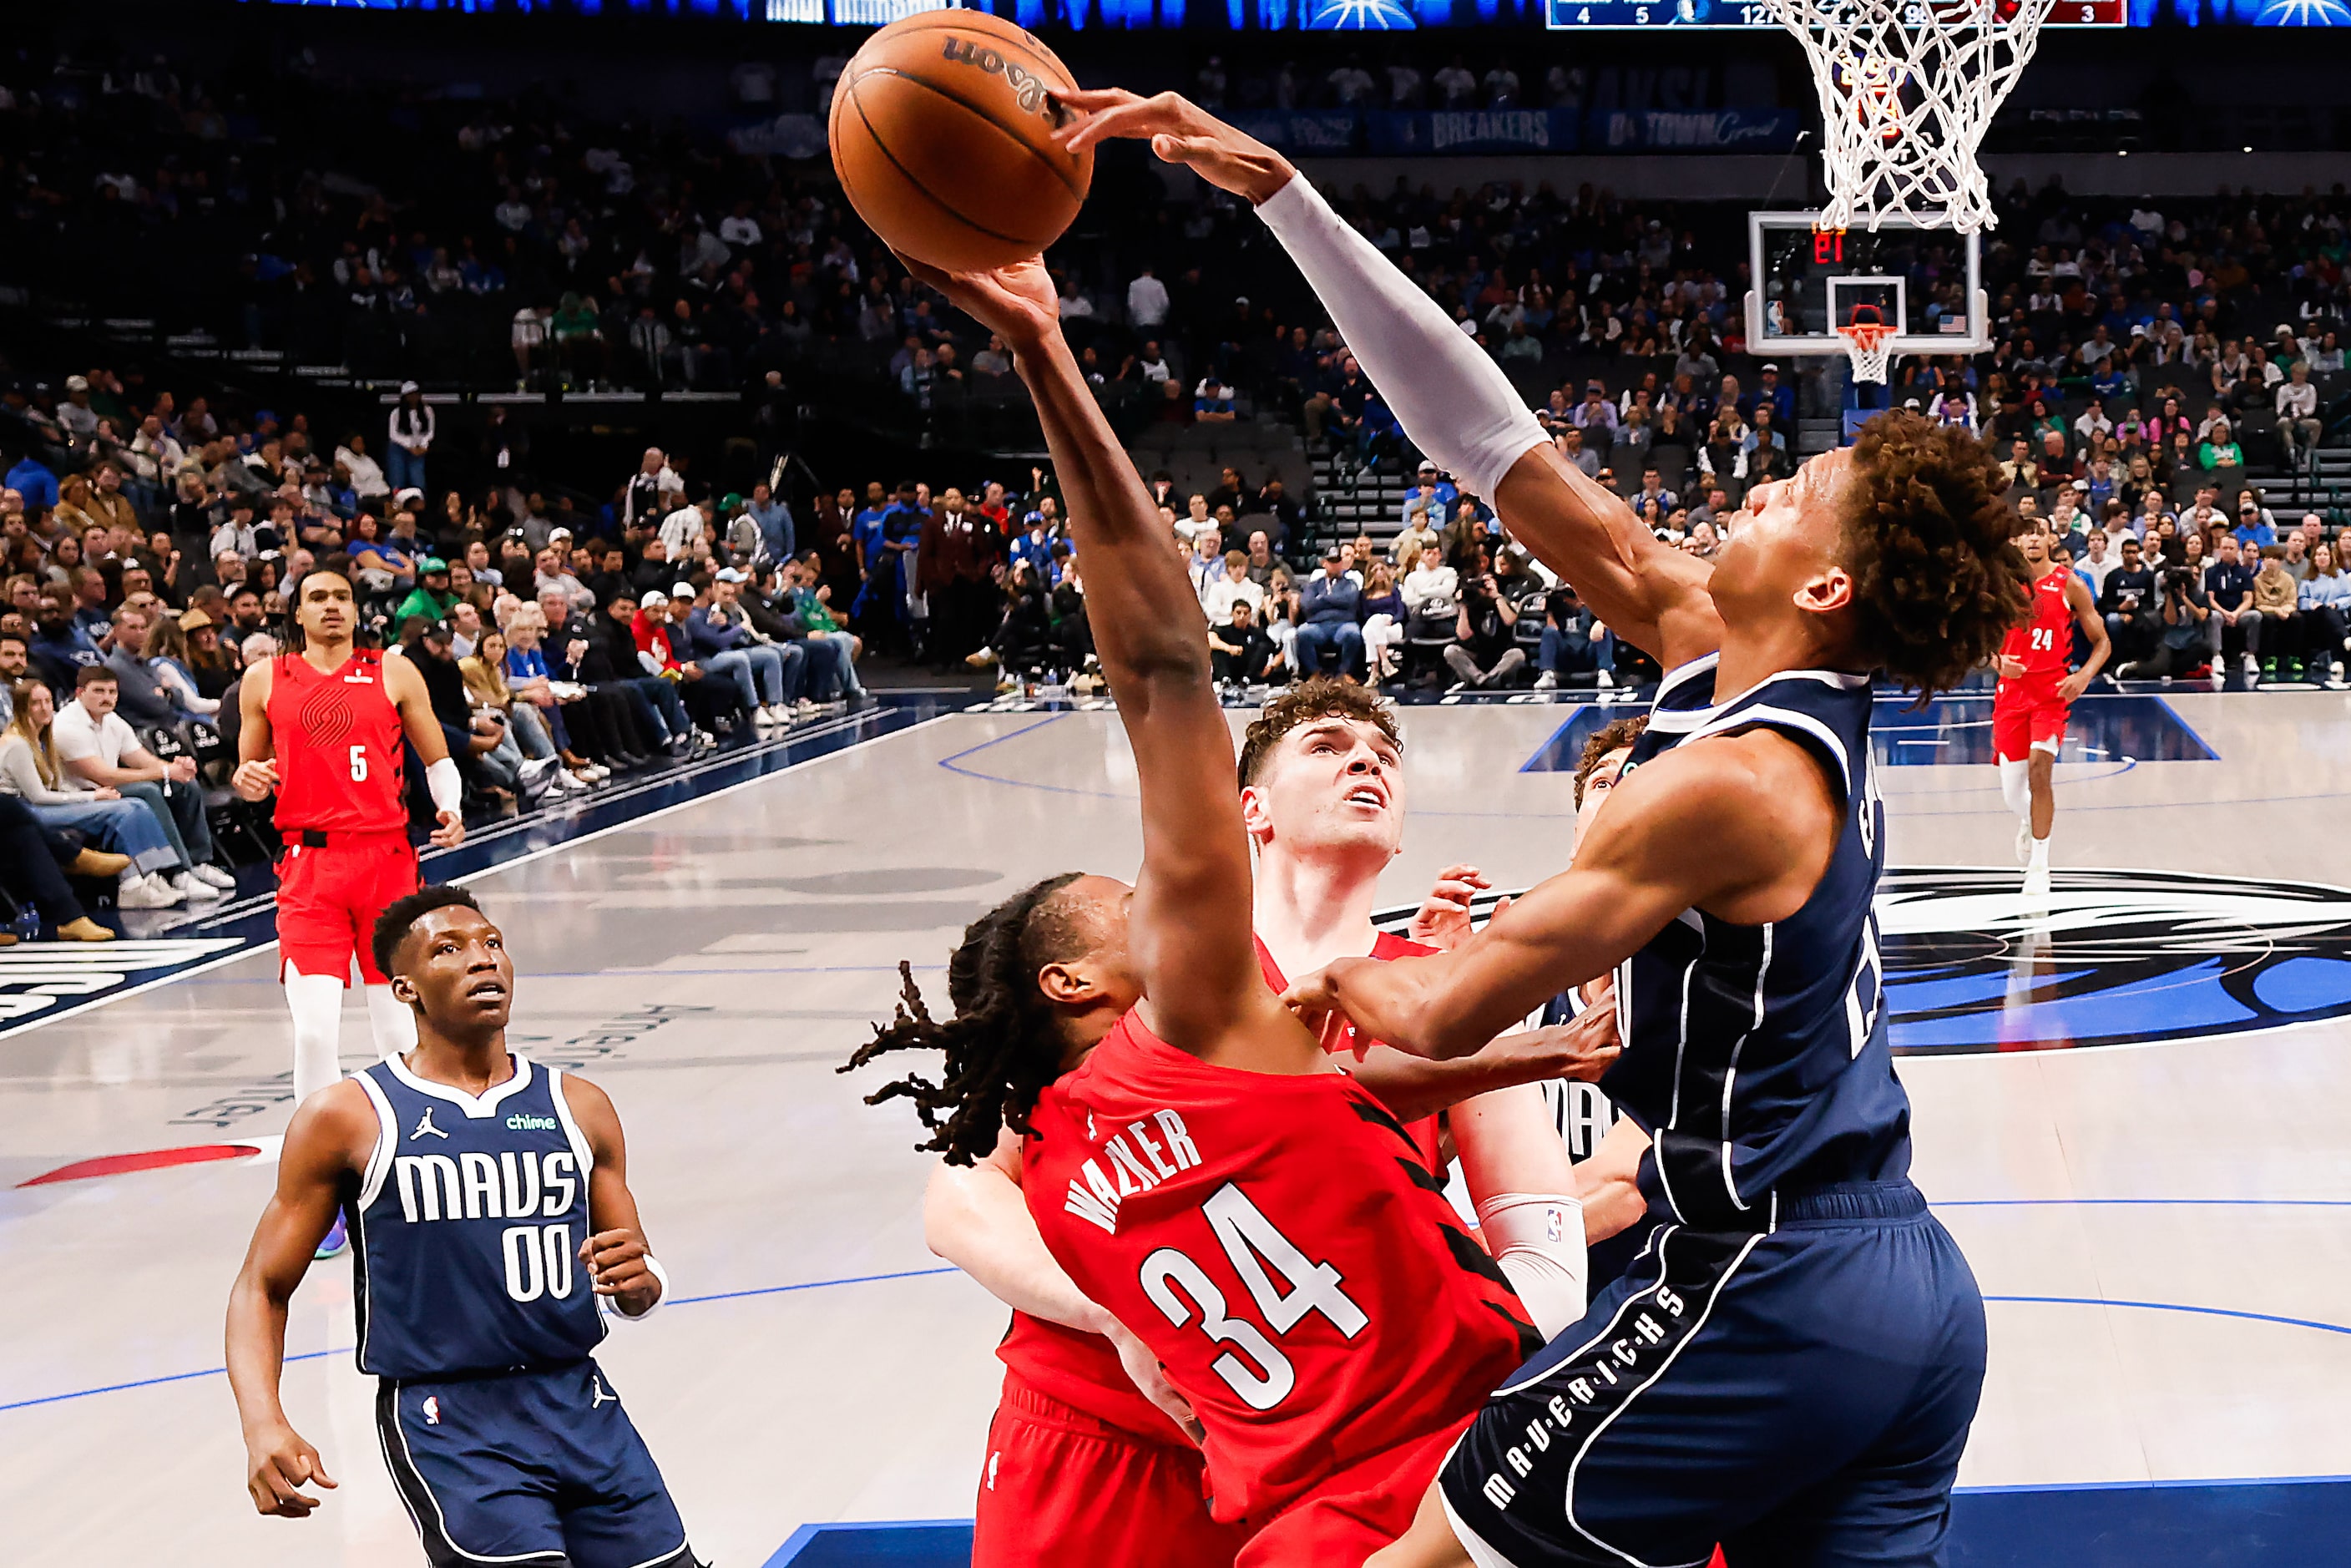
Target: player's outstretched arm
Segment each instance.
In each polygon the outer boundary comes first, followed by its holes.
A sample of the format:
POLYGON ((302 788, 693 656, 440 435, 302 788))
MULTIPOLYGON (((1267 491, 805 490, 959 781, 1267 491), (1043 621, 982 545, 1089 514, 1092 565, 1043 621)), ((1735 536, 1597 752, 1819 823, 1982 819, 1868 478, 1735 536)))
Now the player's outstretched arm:
POLYGON ((924 1201, 925 1240, 935 1254, 956 1265, 1005 1305, 1032 1316, 1110 1338, 1140 1391, 1196 1441, 1202 1427, 1189 1402, 1169 1383, 1155 1358, 1113 1316, 1085 1296, 1050 1254, 1020 1188, 1022 1137, 1005 1129, 993 1153, 967 1168, 942 1162, 933 1171, 924 1201))
POLYGON ((1364 371, 1416 444, 1496 507, 1512 534, 1575 587, 1602 621, 1672 668, 1719 646, 1720 623, 1707 591, 1708 564, 1666 546, 1639 524, 1626 503, 1559 456, 1499 366, 1427 296, 1342 217, 1281 156, 1172 92, 1148 98, 1112 89, 1063 95, 1061 101, 1081 116, 1056 135, 1074 151, 1111 138, 1147 139, 1162 160, 1186 164, 1211 183, 1250 201, 1306 277, 1364 371))
POLYGON ((401 716, 404 736, 425 766, 426 784, 440 824, 429 837, 434 844, 445 848, 462 843, 465 833, 462 814, 463 785, 456 765, 449 755, 446 738, 420 672, 406 658, 387 658, 382 664, 386 692, 401 716))
POLYGON ((1783 919, 1801 906, 1825 871, 1842 825, 1840 788, 1799 744, 1771 732, 1752 732, 1673 750, 1625 776, 1578 848, 1573 867, 1541 883, 1454 952, 1388 962, 1343 959, 1292 985, 1283 999, 1311 1021, 1343 1013, 1362 1034, 1417 1054, 1444 1059, 1468 1055, 1556 992, 1598 977, 1629 956, 1686 909, 1699 908, 1741 925, 1783 919))
POLYGON ((593 1164, 589 1181, 590 1235, 581 1244, 579 1256, 589 1272, 595 1293, 610 1299, 621 1315, 638 1319, 653 1310, 665 1293, 666 1282, 645 1239, 635 1198, 627 1183, 625 1143, 618 1115, 604 1090, 568 1072, 561 1080, 568 1107, 589 1145, 593 1164))
POLYGON ((1146 1019, 1165 1040, 1198 1056, 1259 1071, 1297 1072, 1327 1069, 1313 1040, 1281 1025, 1255 955, 1250 925, 1252 870, 1240 810, 1230 730, 1213 689, 1205 616, 1178 547, 1100 410, 1060 330, 1052 287, 1040 259, 992 273, 951 276, 910 261, 908 267, 1009 344, 1040 415, 1085 570, 1086 607, 1099 657, 1137 762, 1144 852, 1128 922, 1130 949, 1144 984, 1146 1019))
POLYGON ((1346 1071, 1400 1120, 1410 1123, 1498 1090, 1563 1078, 1595 1082, 1621 1053, 1613 1010, 1595 1008, 1563 1024, 1513 1031, 1500 1035, 1470 1056, 1439 1061, 1375 1044, 1346 1071))
POLYGON ((360 1086, 346 1079, 312 1095, 298 1108, 287 1128, 280 1156, 276 1191, 266 1207, 230 1295, 225 1331, 225 1364, 248 1451, 247 1490, 259 1513, 292 1518, 307 1517, 319 1500, 299 1490, 308 1484, 335 1488, 316 1450, 288 1423, 278 1396, 288 1302, 334 1219, 344 1176, 362 1166, 378 1133, 373 1112, 360 1086))
POLYGON ((933 1170, 924 1198, 924 1228, 926 1245, 937 1256, 956 1266, 1003 1303, 1018 1311, 1082 1332, 1107 1333, 1115 1320, 1085 1295, 1048 1251, 1020 1188, 1022 1137, 1007 1128, 991 1154, 965 1168, 941 1161, 933 1170))

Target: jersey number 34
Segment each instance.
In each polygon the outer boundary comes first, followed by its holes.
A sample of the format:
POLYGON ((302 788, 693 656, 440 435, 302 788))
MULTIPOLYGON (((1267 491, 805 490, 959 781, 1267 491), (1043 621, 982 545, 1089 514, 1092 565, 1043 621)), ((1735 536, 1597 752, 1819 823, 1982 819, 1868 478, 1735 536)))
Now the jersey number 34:
MULTIPOLYGON (((1276 1334, 1286 1333, 1311 1312, 1320 1312, 1345 1337, 1352 1340, 1368 1325, 1367 1314, 1343 1291, 1342 1276, 1333 1266, 1310 1261, 1233 1183, 1228 1183, 1203 1204, 1202 1212, 1267 1325, 1276 1334), (1276 1285, 1269 1268, 1287 1283, 1287 1292, 1276 1285)), ((1262 1411, 1277 1406, 1295 1386, 1292 1363, 1252 1321, 1229 1315, 1224 1292, 1189 1256, 1173 1248, 1161 1248, 1145 1258, 1139 1273, 1142 1288, 1172 1324, 1181 1328, 1197 1316, 1200 1329, 1212 1343, 1232 1346, 1211 1367, 1250 1408, 1262 1411)))

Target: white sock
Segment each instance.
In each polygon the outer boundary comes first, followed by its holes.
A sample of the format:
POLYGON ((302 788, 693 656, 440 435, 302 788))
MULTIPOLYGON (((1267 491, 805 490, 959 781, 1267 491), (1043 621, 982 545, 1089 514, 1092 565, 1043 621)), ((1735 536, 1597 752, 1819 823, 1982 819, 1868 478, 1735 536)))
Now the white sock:
POLYGON ((1301 173, 1256 209, 1314 289, 1361 367, 1411 439, 1475 495, 1490 498, 1503 476, 1529 450, 1547 444, 1544 432, 1497 362, 1455 324, 1438 304, 1336 214, 1301 173))
POLYGON ((344 987, 340 977, 306 975, 290 971, 285 976, 284 988, 294 1025, 294 1087, 297 1103, 340 1080, 339 1028, 344 987))
POLYGON ((2029 869, 2036 871, 2046 871, 2049 866, 2050 840, 2045 837, 2035 837, 2031 841, 2029 869))
POLYGON ((2030 786, 2030 763, 2028 759, 2001 758, 1997 763, 2002 797, 2009 808, 2022 820, 2029 817, 2031 807, 2030 786))
POLYGON ((389 984, 363 987, 372 1038, 381 1060, 407 1054, 416 1047, 417 1038, 413 1010, 394 998, 389 984))

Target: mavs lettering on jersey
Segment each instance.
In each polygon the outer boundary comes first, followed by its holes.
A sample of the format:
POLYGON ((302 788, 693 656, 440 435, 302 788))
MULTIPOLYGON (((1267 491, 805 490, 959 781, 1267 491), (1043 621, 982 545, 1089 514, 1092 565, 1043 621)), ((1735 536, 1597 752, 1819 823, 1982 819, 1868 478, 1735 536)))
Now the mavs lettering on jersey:
POLYGON ((345 1203, 354 1243, 359 1365, 363 1372, 404 1380, 564 1364, 586 1357, 606 1332, 602 1312, 577 1253, 590 1231, 588 1190, 592 1157, 562 1095, 561 1073, 517 1055, 514 1076, 478 1097, 418 1078, 398 1059, 380 1062, 357 1075, 377 1113, 379 1136, 356 1200, 345 1203))
POLYGON ((1688 910, 1620 967, 1615 980, 1624 1054, 1602 1081, 1612 1098, 1652 1132, 1657 1198, 1681 1222, 1697 1229, 1768 1229, 1774 1191, 1907 1176, 1909 1103, 1893 1069, 1883 1004, 1878 933, 1872 902, 1885 860, 1884 815, 1869 742, 1873 696, 1867 676, 1823 671, 1787 671, 1725 701, 1715 702, 1713 656, 1675 670, 1662 685, 1649 723, 1625 766, 1628 773, 1671 747, 1695 739, 1769 728, 1800 744, 1819 759, 1842 800, 1844 823, 1825 872, 1802 906, 1785 920, 1750 927, 1688 910))

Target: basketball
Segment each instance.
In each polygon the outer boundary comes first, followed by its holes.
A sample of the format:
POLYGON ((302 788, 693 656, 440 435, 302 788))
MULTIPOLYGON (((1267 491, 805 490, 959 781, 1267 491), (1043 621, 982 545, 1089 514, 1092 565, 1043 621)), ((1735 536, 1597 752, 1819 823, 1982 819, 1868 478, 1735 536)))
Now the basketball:
POLYGON ((1072 155, 1053 142, 1051 133, 1067 117, 1050 95, 1075 86, 1071 71, 1053 52, 1019 26, 984 12, 955 10, 919 14, 881 29, 856 53, 840 80, 831 112, 830 142, 835 169, 856 213, 893 248, 910 257, 955 272, 1002 267, 1042 251, 1065 231, 1086 197, 1092 169, 1092 151, 1072 155))

